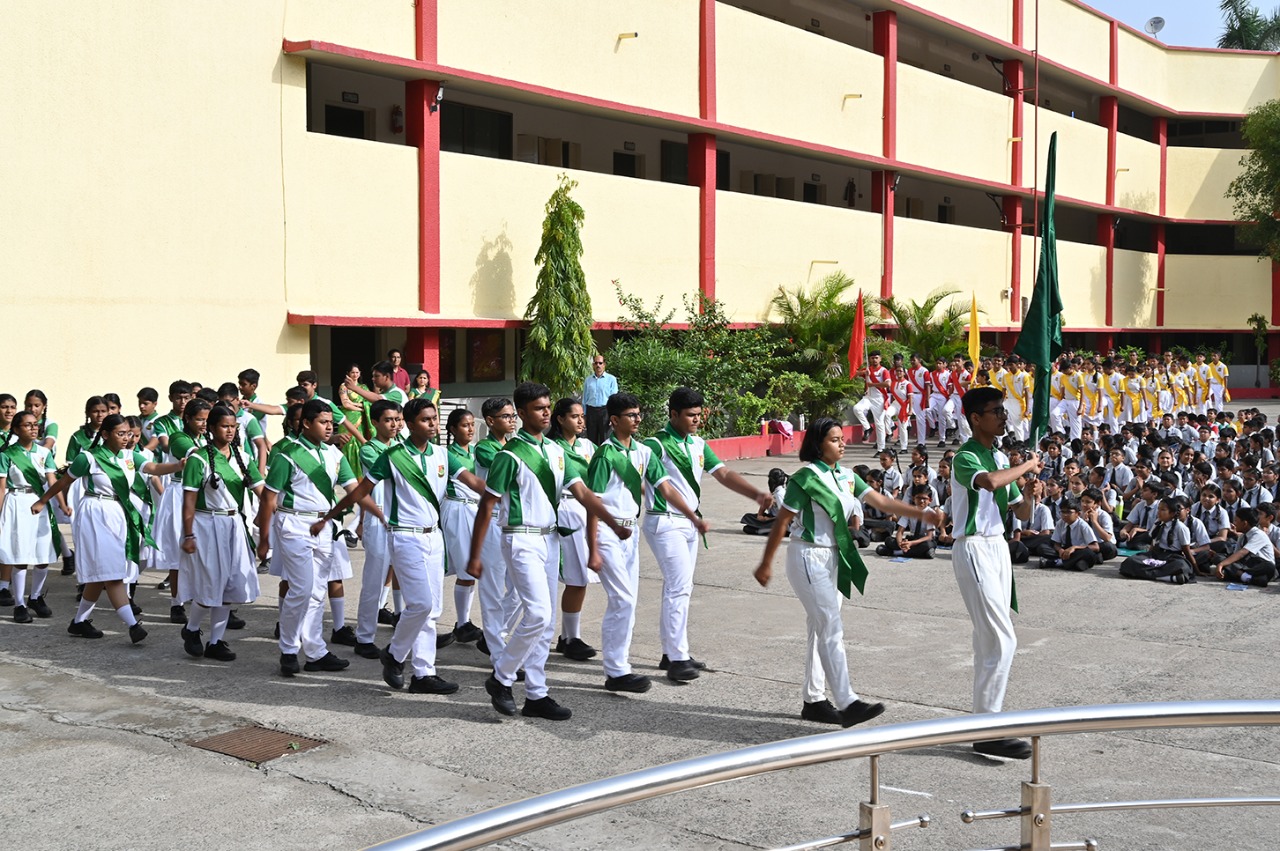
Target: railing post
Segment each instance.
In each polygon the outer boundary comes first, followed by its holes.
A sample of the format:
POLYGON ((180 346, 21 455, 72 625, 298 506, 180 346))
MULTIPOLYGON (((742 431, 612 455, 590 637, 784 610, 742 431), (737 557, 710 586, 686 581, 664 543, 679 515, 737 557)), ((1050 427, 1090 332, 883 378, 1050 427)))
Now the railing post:
POLYGON ((1025 851, 1051 851, 1051 788, 1048 784, 1023 781, 1022 786, 1021 847, 1025 851))
POLYGON ((860 851, 884 851, 891 848, 891 815, 889 807, 880 803, 879 755, 869 756, 870 781, 870 802, 860 802, 859 830, 860 834, 859 845, 860 851))

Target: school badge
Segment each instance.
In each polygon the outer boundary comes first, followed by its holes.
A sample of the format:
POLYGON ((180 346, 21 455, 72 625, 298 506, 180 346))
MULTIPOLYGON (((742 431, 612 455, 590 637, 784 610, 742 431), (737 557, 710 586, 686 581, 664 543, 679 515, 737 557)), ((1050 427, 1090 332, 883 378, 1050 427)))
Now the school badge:
POLYGON ((565 468, 564 461, 564 457, 560 456, 558 459, 558 466, 559 470, 563 472, 565 468))
POLYGON ((444 477, 446 470, 445 465, 442 464, 438 466, 437 473, 437 477, 444 477))
POLYGON ((854 481, 848 481, 848 487, 850 494, 856 496, 856 490, 854 481))

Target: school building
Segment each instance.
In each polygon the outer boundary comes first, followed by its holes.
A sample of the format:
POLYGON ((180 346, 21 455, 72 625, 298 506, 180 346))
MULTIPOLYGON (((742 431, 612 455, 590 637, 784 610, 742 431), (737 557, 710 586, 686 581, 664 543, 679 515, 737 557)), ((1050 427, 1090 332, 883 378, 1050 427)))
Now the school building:
POLYGON ((6 393, 45 388, 57 420, 76 422, 84 396, 113 389, 123 395, 179 377, 217 383, 250 365, 264 373, 263 395, 278 398, 298 370, 314 366, 325 384, 353 360, 367 365, 396 345, 456 397, 509 387, 516 371, 545 203, 563 172, 577 181, 594 321, 605 336, 619 317, 613 285, 671 306, 700 291, 724 300, 736 322, 763 322, 774 291, 843 270, 867 293, 921 299, 940 286, 976 293, 988 330, 1009 345, 1031 294, 1037 258, 1032 222, 1051 132, 1058 132, 1059 258, 1069 340, 1090 349, 1227 340, 1234 349, 1233 384, 1253 387, 1250 313, 1280 320, 1280 275, 1239 240, 1224 190, 1239 168, 1242 115, 1280 93, 1280 58, 1271 54, 1169 47, 1074 0, 238 0, 229 2, 12 0, 0 12, 12 108, 2 130, 7 201, 0 210, 6 393))

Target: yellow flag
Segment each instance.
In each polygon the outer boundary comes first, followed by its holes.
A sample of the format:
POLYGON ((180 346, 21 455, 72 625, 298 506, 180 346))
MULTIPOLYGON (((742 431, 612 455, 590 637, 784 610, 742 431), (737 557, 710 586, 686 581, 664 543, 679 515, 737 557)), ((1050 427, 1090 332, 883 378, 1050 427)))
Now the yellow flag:
POLYGON ((980 363, 980 333, 978 315, 978 309, 976 303, 976 294, 972 295, 968 348, 969 358, 973 363, 976 371, 980 363))

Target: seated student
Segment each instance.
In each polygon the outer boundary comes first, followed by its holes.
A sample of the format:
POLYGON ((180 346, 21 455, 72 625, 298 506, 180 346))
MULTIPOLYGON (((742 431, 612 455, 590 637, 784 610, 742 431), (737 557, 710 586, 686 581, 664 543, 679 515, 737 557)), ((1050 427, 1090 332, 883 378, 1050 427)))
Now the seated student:
POLYGON ((937 531, 937 540, 938 546, 951 548, 954 544, 955 540, 953 532, 953 522, 951 498, 948 496, 946 500, 942 503, 942 509, 945 519, 942 525, 937 531))
MULTIPOLYGON (((892 541, 887 540, 877 548, 876 553, 886 556, 904 556, 910 558, 933 559, 936 546, 936 527, 926 521, 903 516, 899 521, 895 537, 892 541)), ((912 487, 912 503, 923 510, 932 506, 932 489, 926 484, 919 484, 912 487)))
POLYGON ((1195 581, 1194 558, 1191 550, 1189 529, 1178 518, 1180 511, 1180 500, 1173 498, 1163 498, 1158 504, 1157 521, 1151 531, 1151 547, 1141 554, 1126 558, 1120 568, 1121 575, 1134 578, 1162 579, 1180 584, 1195 581))
POLYGON ((1248 440, 1249 454, 1257 458, 1260 465, 1264 466, 1275 462, 1275 458, 1274 454, 1268 445, 1268 441, 1264 439, 1261 433, 1254 433, 1249 436, 1248 440))
POLYGON ((1253 507, 1243 506, 1237 511, 1233 522, 1240 539, 1239 548, 1219 562, 1215 572, 1217 577, 1232 582, 1238 582, 1263 587, 1276 578, 1275 549, 1270 539, 1258 526, 1258 513, 1253 507))
POLYGON ((940 504, 939 495, 936 488, 929 478, 932 472, 927 466, 915 466, 909 470, 909 478, 910 484, 905 488, 902 500, 905 504, 914 502, 913 496, 915 487, 922 484, 930 490, 933 505, 940 504))
POLYGON ((1280 526, 1276 524, 1277 508, 1276 503, 1268 502, 1263 502, 1255 509, 1258 514, 1258 528, 1268 535, 1274 546, 1280 546, 1280 526))
POLYGON ((1088 486, 1082 474, 1075 474, 1070 477, 1067 482, 1067 490, 1064 496, 1078 500, 1081 496, 1088 486))
POLYGON ((1141 501, 1131 510, 1121 531, 1117 534, 1117 538, 1122 544, 1131 549, 1140 549, 1152 545, 1151 531, 1158 520, 1159 502, 1162 497, 1161 488, 1153 481, 1146 481, 1141 490, 1141 501))
MULTIPOLYGON (((743 525, 743 533, 757 535, 768 535, 779 510, 789 477, 781 468, 772 468, 768 474, 768 485, 773 498, 772 504, 767 508, 759 508, 755 513, 749 512, 743 515, 740 521, 743 525)), ((791 532, 788 528, 786 536, 791 532)))
POLYGON ((1081 517, 1090 527, 1097 540, 1099 549, 1099 563, 1115 558, 1118 553, 1117 549, 1113 515, 1106 509, 1102 492, 1096 488, 1087 488, 1079 498, 1081 517))
POLYGON ((1247 465, 1239 472, 1243 482, 1242 500, 1243 504, 1256 508, 1261 502, 1267 501, 1271 498, 1270 494, 1266 494, 1262 488, 1260 471, 1254 466, 1247 465))
POLYGON ((849 526, 852 537, 859 548, 866 548, 871 542, 871 536, 865 525, 865 508, 861 500, 855 498, 851 505, 849 526))
POLYGON ((935 479, 935 486, 938 490, 939 500, 939 504, 948 504, 951 498, 951 461, 947 458, 939 460, 937 467, 937 475, 935 479))
POLYGON ((1062 454, 1062 448, 1060 443, 1050 437, 1047 437, 1041 440, 1041 450, 1044 454, 1044 466, 1040 473, 1040 478, 1045 480, 1061 476, 1065 463, 1065 459, 1062 454))
POLYGON ((1179 497, 1186 497, 1180 486, 1181 483, 1179 477, 1171 471, 1153 472, 1153 478, 1162 489, 1166 496, 1179 497))
POLYGON ((1105 483, 1105 468, 1101 466, 1092 466, 1087 473, 1087 487, 1097 489, 1102 497, 1102 504, 1108 512, 1116 514, 1120 506, 1119 495, 1112 485, 1105 483))
MULTIPOLYGON (((884 541, 892 535, 895 524, 895 518, 872 506, 864 504, 864 512, 863 525, 870 537, 871 541, 884 541)), ((879 469, 869 470, 865 481, 872 490, 883 493, 883 471, 879 469)))
POLYGON ((1191 540, 1191 551, 1193 558, 1193 565, 1198 575, 1209 575, 1209 573, 1222 557, 1212 549, 1212 540, 1204 523, 1191 513, 1192 505, 1186 497, 1178 497, 1179 507, 1179 519, 1187 526, 1191 540))
POLYGON ((1104 484, 1112 485, 1120 492, 1127 490, 1134 477, 1134 473, 1124 462, 1124 453, 1122 448, 1117 447, 1111 449, 1109 455, 1109 463, 1104 469, 1104 484))
POLYGON ((1132 506, 1135 500, 1141 498, 1142 489, 1147 483, 1152 481, 1152 466, 1145 458, 1139 458, 1130 465, 1134 475, 1128 487, 1120 492, 1121 505, 1132 506))
POLYGON ((892 450, 886 449, 879 452, 878 458, 883 479, 882 492, 892 499, 901 499, 904 484, 902 473, 896 467, 896 453, 892 450))
POLYGON ((1080 515, 1080 505, 1075 499, 1065 499, 1061 506, 1061 517, 1052 534, 1052 540, 1054 547, 1054 557, 1040 559, 1040 568, 1048 568, 1053 567, 1077 571, 1087 570, 1101 561, 1098 543, 1091 526, 1080 515))
MULTIPOLYGON (((1244 504, 1240 497, 1241 489, 1238 483, 1233 479, 1220 484, 1222 495, 1221 504, 1233 522, 1235 514, 1244 504)), ((1228 536, 1232 541, 1236 537, 1234 531, 1228 536)))
POLYGON ((1059 518, 1058 513, 1059 505, 1064 495, 1065 487, 1065 481, 1057 477, 1045 479, 1041 493, 1041 501, 1049 513, 1052 521, 1056 523, 1059 518))
POLYGON ((1190 516, 1201 521, 1210 540, 1210 547, 1213 552, 1224 555, 1228 549, 1228 541, 1231 530, 1231 519, 1227 512, 1220 504, 1221 492, 1215 484, 1209 482, 1199 489, 1199 498, 1190 509, 1190 516))
MULTIPOLYGON (((1190 498, 1197 499, 1199 491, 1204 485, 1212 482, 1214 467, 1206 461, 1201 460, 1192 463, 1191 486, 1184 489, 1190 498)), ((1222 494, 1219 488, 1219 496, 1222 494)))

